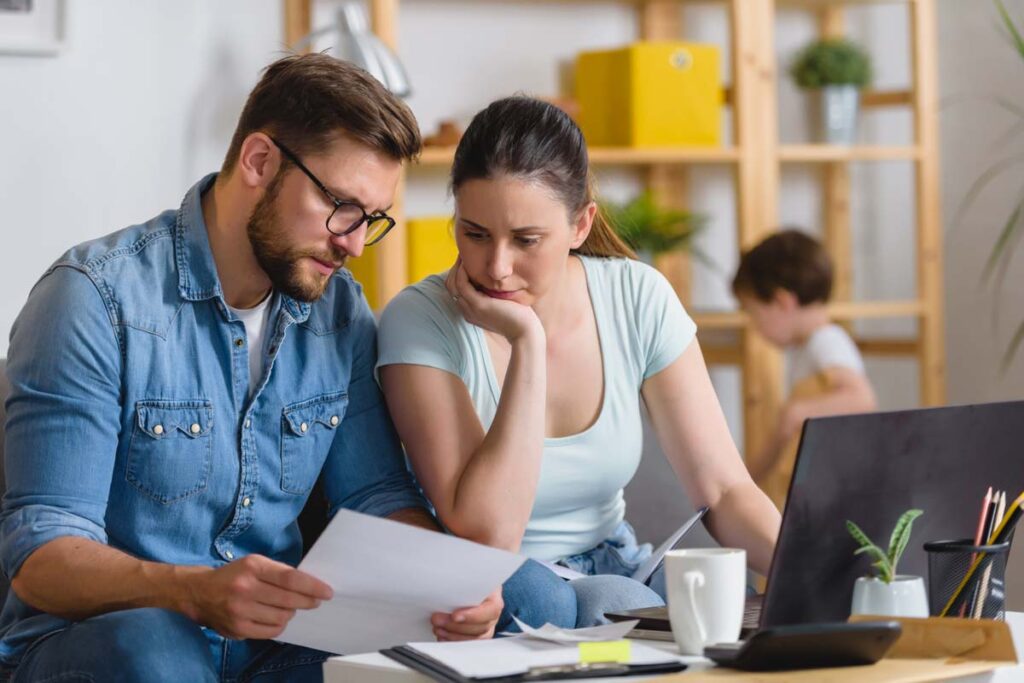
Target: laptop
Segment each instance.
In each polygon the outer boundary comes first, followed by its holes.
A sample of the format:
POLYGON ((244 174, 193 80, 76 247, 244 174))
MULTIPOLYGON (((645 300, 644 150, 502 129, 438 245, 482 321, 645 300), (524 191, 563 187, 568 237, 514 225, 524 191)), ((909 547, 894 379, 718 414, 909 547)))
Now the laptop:
MULTIPOLYGON (((978 506, 988 486, 1004 489, 1014 496, 1024 490, 1024 401, 1007 402, 816 418, 805 421, 765 593, 748 600, 744 621, 744 633, 775 626, 844 621, 849 617, 854 580, 870 572, 870 559, 853 554, 857 546, 845 529, 846 519, 856 522, 871 538, 886 542, 897 517, 908 508, 921 508, 925 513, 915 521, 912 536, 897 571, 927 577, 926 541, 969 538, 975 533, 978 506)), ((637 627, 648 631, 670 631, 666 609, 662 607, 606 614, 611 620, 643 619, 637 627)))

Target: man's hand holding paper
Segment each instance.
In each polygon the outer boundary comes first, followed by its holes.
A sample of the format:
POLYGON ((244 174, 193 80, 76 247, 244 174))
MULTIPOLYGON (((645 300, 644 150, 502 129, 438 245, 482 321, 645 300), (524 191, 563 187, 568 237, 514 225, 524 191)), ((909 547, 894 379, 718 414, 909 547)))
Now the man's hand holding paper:
POLYGON ((335 597, 313 610, 298 610, 278 640, 341 654, 368 652, 406 643, 433 640, 463 640, 490 636, 501 609, 500 585, 525 561, 521 556, 447 535, 341 509, 297 569, 314 576, 332 587, 335 597))

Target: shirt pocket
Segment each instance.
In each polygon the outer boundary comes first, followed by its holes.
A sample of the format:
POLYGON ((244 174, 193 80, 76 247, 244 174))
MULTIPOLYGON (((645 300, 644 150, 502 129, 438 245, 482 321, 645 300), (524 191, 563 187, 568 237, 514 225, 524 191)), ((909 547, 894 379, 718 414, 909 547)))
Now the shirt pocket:
POLYGON ((127 458, 126 479, 139 490, 163 504, 176 502, 200 492, 206 488, 211 468, 212 448, 213 407, 208 400, 183 401, 147 400, 136 403, 136 418, 127 458))
POLYGON ((315 484, 344 415, 348 400, 346 392, 328 394, 286 406, 282 414, 281 461, 281 487, 286 492, 299 495, 308 493, 315 484))

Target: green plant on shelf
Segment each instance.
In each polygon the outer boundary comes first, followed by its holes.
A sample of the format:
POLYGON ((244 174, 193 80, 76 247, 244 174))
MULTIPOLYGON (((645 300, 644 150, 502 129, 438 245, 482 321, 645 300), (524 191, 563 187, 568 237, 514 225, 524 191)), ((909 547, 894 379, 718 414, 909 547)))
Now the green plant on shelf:
POLYGON ((845 85, 853 85, 862 88, 869 84, 872 78, 872 67, 870 58, 864 49, 855 43, 846 39, 824 39, 809 44, 798 53, 790 69, 790 73, 797 85, 806 89, 815 89, 828 86, 845 85))
POLYGON ((679 249, 692 250, 693 237, 701 230, 707 220, 703 215, 683 210, 665 208, 658 205, 650 192, 645 192, 635 198, 623 204, 607 201, 601 201, 601 211, 618 235, 637 252, 645 252, 654 255, 679 249))
POLYGON ((879 579, 886 583, 891 583, 896 576, 898 563, 908 544, 914 520, 924 513, 919 509, 910 509, 903 513, 899 518, 892 532, 887 552, 876 544, 853 522, 847 519, 846 526, 849 533, 859 545, 854 555, 867 554, 875 561, 871 564, 877 571, 879 579))

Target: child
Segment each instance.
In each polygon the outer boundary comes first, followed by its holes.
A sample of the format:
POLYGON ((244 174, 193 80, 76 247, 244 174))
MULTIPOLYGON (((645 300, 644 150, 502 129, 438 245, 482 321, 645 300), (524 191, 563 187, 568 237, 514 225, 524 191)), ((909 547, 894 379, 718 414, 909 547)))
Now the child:
POLYGON ((741 307, 750 317, 754 328, 772 344, 788 351, 789 395, 783 407, 773 436, 754 460, 749 462, 752 477, 781 509, 783 505, 795 462, 796 444, 804 420, 813 417, 871 411, 876 408, 875 395, 866 376, 862 359, 854 342, 843 328, 830 322, 826 308, 832 286, 832 265, 823 247, 813 238, 797 230, 785 230, 770 236, 742 256, 732 287, 741 307))

